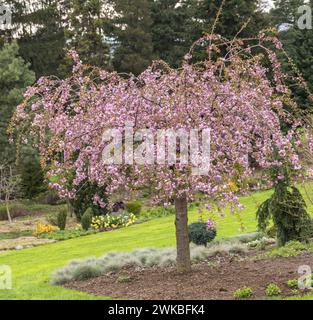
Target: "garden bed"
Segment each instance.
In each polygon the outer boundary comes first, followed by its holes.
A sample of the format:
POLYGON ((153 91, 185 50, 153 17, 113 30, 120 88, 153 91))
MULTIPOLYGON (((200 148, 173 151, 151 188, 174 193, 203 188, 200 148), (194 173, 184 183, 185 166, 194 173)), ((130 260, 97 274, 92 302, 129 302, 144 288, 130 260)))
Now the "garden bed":
POLYGON ((0 253, 1 251, 12 250, 18 250, 36 246, 47 244, 55 242, 55 240, 47 239, 40 239, 36 237, 30 236, 26 236, 28 237, 21 237, 13 239, 9 239, 1 240, 0 243, 0 253))
POLYGON ((204 262, 193 266, 192 272, 188 274, 177 274, 174 268, 150 268, 146 269, 134 268, 125 268, 116 273, 110 273, 86 280, 69 282, 64 287, 103 296, 109 296, 113 298, 134 299, 144 299, 149 300, 153 299, 162 300, 189 299, 193 300, 228 299, 233 299, 235 290, 245 287, 250 287, 253 291, 252 299, 261 299, 265 297, 265 289, 269 283, 276 283, 282 291, 281 296, 289 296, 295 293, 287 285, 288 280, 298 278, 298 266, 305 265, 313 266, 313 254, 308 252, 294 257, 257 260, 249 258, 248 259, 236 258, 229 256, 218 256, 211 260, 210 264, 204 262))

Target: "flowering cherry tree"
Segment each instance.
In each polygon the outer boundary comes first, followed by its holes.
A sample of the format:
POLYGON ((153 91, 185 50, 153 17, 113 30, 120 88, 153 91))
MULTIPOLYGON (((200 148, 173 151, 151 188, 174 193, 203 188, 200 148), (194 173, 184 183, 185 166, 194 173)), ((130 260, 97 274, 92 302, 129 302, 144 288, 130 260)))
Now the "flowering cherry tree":
MULTIPOLYGON (((121 75, 83 65, 74 51, 69 52, 76 63, 71 77, 61 80, 50 77, 41 78, 36 85, 28 89, 25 95, 25 101, 19 106, 12 122, 19 131, 18 139, 22 142, 31 139, 40 149, 43 165, 47 166, 49 175, 58 177, 58 182, 52 185, 63 197, 75 197, 75 188, 86 180, 106 188, 110 194, 122 188, 135 189, 148 185, 155 190, 155 198, 174 201, 176 212, 177 267, 179 272, 190 271, 187 205, 196 193, 201 193, 203 198, 212 199, 221 206, 228 204, 233 208, 240 207, 236 193, 240 189, 244 189, 246 179, 257 168, 279 167, 288 164, 299 170, 299 160, 292 141, 296 140, 296 125, 284 107, 287 100, 291 103, 289 90, 284 84, 284 78, 274 52, 266 48, 265 42, 270 41, 280 48, 280 42, 261 34, 252 46, 238 40, 228 41, 219 36, 212 35, 199 39, 186 56, 181 69, 173 69, 158 60, 138 77, 121 75), (125 132, 131 123, 131 136, 147 141, 148 137, 144 135, 142 129, 149 129, 153 137, 161 129, 184 130, 190 133, 196 128, 200 133, 210 128, 210 165, 208 174, 193 174, 193 163, 181 163, 178 158, 173 162, 157 162, 157 153, 152 149, 153 160, 143 157, 152 150, 141 145, 142 157, 140 163, 127 161, 125 154, 118 163, 107 163, 103 158, 103 153, 110 141, 103 138, 109 130, 114 129, 115 136, 123 136, 126 143, 125 132), (208 49, 208 60, 192 64, 193 51, 200 46, 208 49), (255 55, 251 53, 255 47, 264 48, 264 55, 255 55), (265 55, 271 63, 270 69, 263 67, 262 62, 265 55), (281 121, 290 125, 287 133, 281 132, 281 121), (75 172, 74 183, 68 184, 68 172, 75 172)), ((93 200, 101 205, 102 200, 96 193, 93 200)), ((188 155, 193 146, 190 139, 188 155)), ((120 147, 120 151, 125 151, 125 145, 120 147)), ((180 150, 177 143, 177 155, 180 150)), ((150 146, 156 143, 153 139, 150 146)))

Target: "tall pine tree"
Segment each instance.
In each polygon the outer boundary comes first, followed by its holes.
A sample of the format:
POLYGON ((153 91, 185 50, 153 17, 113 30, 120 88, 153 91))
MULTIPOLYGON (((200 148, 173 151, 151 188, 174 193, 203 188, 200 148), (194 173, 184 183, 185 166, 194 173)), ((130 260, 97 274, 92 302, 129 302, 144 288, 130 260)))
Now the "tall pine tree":
MULTIPOLYGON (((222 0, 151 0, 152 5, 152 36, 155 55, 169 63, 171 66, 178 67, 181 63, 183 56, 189 49, 193 42, 200 38, 203 34, 211 32, 219 10, 222 4, 222 0)), ((227 0, 224 4, 221 14, 215 28, 214 33, 218 33, 227 38, 232 39, 249 20, 250 21, 240 34, 239 37, 251 37, 257 35, 260 30, 266 27, 269 23, 268 14, 262 10, 261 0, 227 0)), ((206 55, 201 53, 197 55, 196 60, 203 59, 206 55)))
MULTIPOLYGON (((271 11, 272 21, 280 30, 278 35, 283 44, 288 56, 292 59, 296 66, 303 76, 311 92, 313 92, 313 29, 300 29, 297 22, 300 16, 298 12, 298 8, 305 3, 310 5, 313 10, 313 1, 306 2, 302 0, 275 0, 275 8, 271 11)), ((311 109, 311 102, 308 98, 308 93, 302 88, 298 86, 294 86, 294 93, 297 101, 302 108, 308 111, 311 109)), ((279 56, 283 64, 284 71, 294 76, 295 75, 294 70, 287 58, 284 54, 280 54, 279 56)))
POLYGON ((179 67, 182 61, 182 57, 186 54, 195 39, 194 30, 196 23, 194 19, 196 12, 196 1, 192 0, 186 0, 182 1, 178 0, 153 0, 151 3, 151 15, 152 21, 151 30, 154 53, 156 57, 165 61, 173 67, 179 67))
POLYGON ((22 101, 23 97, 22 95, 26 87, 32 84, 35 80, 35 74, 29 70, 29 64, 25 64, 24 60, 19 55, 19 48, 15 40, 10 44, 6 44, 0 52, 0 151, 0 164, 14 164, 15 160, 15 147, 9 144, 7 133, 7 129, 8 125, 17 105, 22 101))
POLYGON ((284 23, 285 24, 294 24, 296 21, 298 14, 298 8, 304 4, 304 0, 274 0, 273 3, 274 3, 274 7, 271 11, 271 17, 273 22, 277 25, 284 23))
MULTIPOLYGON (((73 48, 77 51, 80 57, 84 63, 105 68, 110 69, 111 65, 109 47, 107 37, 111 30, 108 15, 108 9, 105 2, 101 0, 68 0, 67 19, 65 33, 68 49, 73 48)), ((71 62, 67 57, 60 70, 68 73, 71 62)))
POLYGON ((64 23, 66 18, 67 6, 68 0, 5 0, 6 4, 10 6, 13 14, 12 17, 13 27, 12 29, 1 32, 2 37, 8 40, 17 39, 20 49, 20 53, 24 60, 31 64, 31 68, 35 73, 37 78, 43 75, 58 75, 57 71, 60 64, 63 61, 65 54, 63 49, 65 45, 64 28, 64 23))
MULTIPOLYGON (((241 31, 240 37, 246 37, 255 36, 260 30, 266 26, 268 22, 266 13, 261 10, 261 0, 227 0, 224 4, 221 15, 214 31, 216 33, 220 34, 225 37, 231 39, 239 32, 243 25, 250 20, 249 24, 241 31)), ((222 4, 223 0, 199 0, 197 3, 197 13, 196 18, 199 23, 197 33, 210 33, 218 11, 222 4)))
POLYGON ((116 13, 112 19, 113 27, 113 31, 112 35, 115 41, 114 55, 113 64, 115 69, 120 72, 132 73, 137 75, 143 71, 151 62, 153 58, 153 46, 151 32, 152 19, 151 18, 151 5, 149 0, 111 0, 110 3, 113 7, 116 13))

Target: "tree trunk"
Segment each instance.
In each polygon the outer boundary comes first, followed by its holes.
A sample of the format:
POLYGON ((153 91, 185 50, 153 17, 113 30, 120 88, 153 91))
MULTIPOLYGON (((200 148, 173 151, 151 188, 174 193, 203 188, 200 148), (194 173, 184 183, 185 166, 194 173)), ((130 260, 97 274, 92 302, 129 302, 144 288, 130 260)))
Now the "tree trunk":
POLYGON ((176 230, 176 234, 177 256, 177 269, 179 273, 183 273, 190 272, 191 270, 190 248, 188 230, 188 225, 187 204, 187 200, 185 196, 180 198, 175 199, 176 221, 175 220, 176 230))
POLYGON ((7 196, 5 200, 6 202, 6 209, 9 223, 11 224, 12 222, 11 216, 9 208, 9 199, 8 201, 7 196))
POLYGON ((70 217, 73 217, 73 208, 70 203, 69 199, 67 199, 67 210, 70 215, 70 217))

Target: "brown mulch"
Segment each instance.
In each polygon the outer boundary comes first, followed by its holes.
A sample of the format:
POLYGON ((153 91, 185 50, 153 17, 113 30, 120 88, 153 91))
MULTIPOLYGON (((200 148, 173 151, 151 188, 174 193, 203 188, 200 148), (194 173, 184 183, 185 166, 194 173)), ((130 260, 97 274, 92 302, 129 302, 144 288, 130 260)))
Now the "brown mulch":
POLYGON ((276 283, 281 288, 283 296, 291 295, 292 291, 285 283, 290 279, 298 279, 298 267, 301 265, 308 265, 313 267, 313 254, 306 253, 295 257, 285 258, 277 258, 268 260, 236 259, 228 257, 217 257, 213 264, 203 263, 193 266, 192 272, 188 274, 177 274, 174 268, 160 269, 161 268, 140 269, 125 269, 115 273, 109 274, 83 281, 77 281, 67 284, 65 287, 93 294, 132 300, 174 300, 178 299, 189 300, 210 300, 233 299, 234 291, 245 286, 250 287, 253 291, 253 299, 257 299, 264 298, 266 286, 270 283, 276 283), (126 277, 130 281, 121 283, 121 279, 126 277))

